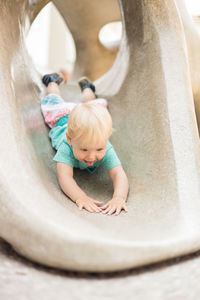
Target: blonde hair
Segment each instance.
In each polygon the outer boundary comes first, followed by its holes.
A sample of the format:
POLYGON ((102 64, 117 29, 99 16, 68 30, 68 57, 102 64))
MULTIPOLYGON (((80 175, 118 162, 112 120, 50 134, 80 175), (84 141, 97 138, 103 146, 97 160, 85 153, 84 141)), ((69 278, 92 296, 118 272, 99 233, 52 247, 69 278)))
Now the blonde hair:
POLYGON ((112 133, 112 119, 107 109, 100 104, 91 102, 89 103, 82 103, 77 105, 72 111, 69 118, 68 125, 68 133, 71 139, 79 139, 82 141, 90 143, 91 142, 96 143, 108 140, 112 133))

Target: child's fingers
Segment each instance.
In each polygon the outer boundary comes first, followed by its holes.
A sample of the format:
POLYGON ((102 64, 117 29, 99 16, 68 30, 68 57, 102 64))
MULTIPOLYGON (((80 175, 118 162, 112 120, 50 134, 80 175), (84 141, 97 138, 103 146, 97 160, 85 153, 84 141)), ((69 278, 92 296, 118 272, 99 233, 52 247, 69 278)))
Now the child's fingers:
POLYGON ((98 213, 102 211, 101 209, 97 208, 95 208, 95 211, 98 213))
POLYGON ((112 207, 114 208, 111 208, 109 212, 108 211, 107 215, 111 215, 116 211, 116 207, 112 207))
POLYGON ((102 211, 101 207, 96 206, 96 209, 101 212, 102 211))
POLYGON ((89 205, 85 205, 85 209, 90 212, 92 212, 90 213, 94 212, 93 208, 89 205))
POLYGON ((122 205, 122 206, 117 208, 115 215, 118 216, 120 213, 123 208, 124 210, 127 214, 128 210, 126 206, 127 205, 122 205))
POLYGON ((112 206, 108 206, 103 212, 105 214, 106 214, 110 211, 111 207, 112 206))
POLYGON ((101 205, 103 202, 95 200, 93 202, 98 205, 101 205))
POLYGON ((92 204, 90 205, 95 212, 101 212, 101 208, 100 208, 94 204, 92 204))
POLYGON ((122 207, 126 213, 127 211, 128 213, 128 210, 126 206, 127 205, 123 205, 122 207))
POLYGON ((117 217, 120 213, 122 208, 120 207, 118 207, 115 214, 117 217))
POLYGON ((106 209, 109 205, 110 204, 105 204, 105 205, 100 208, 102 209, 106 209))
POLYGON ((83 205, 84 204, 79 203, 81 204, 77 204, 80 211, 81 209, 82 211, 83 205))
POLYGON ((101 208, 100 208, 93 203, 92 203, 88 204, 88 205, 92 211, 93 212, 101 212, 101 208))

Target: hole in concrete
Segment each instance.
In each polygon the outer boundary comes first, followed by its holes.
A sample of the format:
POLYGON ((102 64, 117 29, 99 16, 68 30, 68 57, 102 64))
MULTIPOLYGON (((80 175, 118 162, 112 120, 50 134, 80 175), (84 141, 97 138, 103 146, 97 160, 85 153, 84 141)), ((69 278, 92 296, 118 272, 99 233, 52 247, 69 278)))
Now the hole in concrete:
POLYGON ((106 48, 113 51, 118 49, 120 44, 122 33, 122 22, 120 21, 116 22, 112 22, 107 24, 103 26, 99 32, 99 39, 101 44, 106 48))
POLYGON ((196 25, 199 32, 200 34, 200 2, 196 0, 185 0, 186 7, 188 11, 192 17, 193 20, 195 24, 196 25))
POLYGON ((27 48, 29 53, 33 60, 33 62, 39 72, 43 74, 45 73, 58 71, 61 68, 66 68, 70 73, 73 69, 76 56, 75 44, 72 36, 62 17, 56 7, 51 2, 43 8, 34 21, 27 36, 26 41, 27 48))

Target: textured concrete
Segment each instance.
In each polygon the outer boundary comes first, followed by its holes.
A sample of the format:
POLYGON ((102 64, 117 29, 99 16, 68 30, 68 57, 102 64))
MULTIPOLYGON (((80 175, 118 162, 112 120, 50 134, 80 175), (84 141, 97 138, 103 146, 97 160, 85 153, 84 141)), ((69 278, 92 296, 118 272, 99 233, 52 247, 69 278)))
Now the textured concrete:
MULTIPOLYGON (((123 36, 119 52, 113 66, 97 83, 97 92, 108 97, 110 110, 114 121, 115 133, 112 140, 129 178, 131 188, 128 200, 129 214, 122 213, 119 217, 89 214, 85 211, 80 212, 74 204, 62 194, 57 182, 53 154, 48 137, 48 130, 45 126, 41 115, 39 102, 41 87, 39 75, 35 72, 24 46, 24 29, 28 27, 28 18, 33 15, 39 2, 31 9, 26 1, 0 1, 0 26, 1 30, 0 41, 1 49, 0 64, 1 86, 0 119, 2 126, 0 133, 1 144, 0 179, 0 235, 7 241, 21 254, 34 261, 47 265, 69 270, 101 272, 121 270, 160 261, 192 252, 200 249, 200 176, 199 172, 200 168, 199 140, 193 102, 184 32, 174 0, 120 1, 120 5, 123 22, 123 36)), ((77 171, 76 177, 81 187, 94 197, 105 202, 111 197, 112 191, 111 184, 106 173, 100 169, 93 175, 77 171)), ((65 100, 78 100, 80 96, 76 86, 69 86, 65 92, 65 100)))
POLYGON ((191 81, 194 98, 196 114, 197 118, 199 131, 200 131, 200 50, 199 52, 200 46, 200 35, 196 28, 191 16, 187 10, 186 5, 184 0, 176 0, 177 5, 179 9, 180 14, 184 29, 187 46, 188 52, 188 58, 189 62, 190 70, 191 81))
POLYGON ((76 48, 76 57, 75 68, 71 78, 76 78, 85 75, 94 80, 103 75, 112 65, 116 56, 116 51, 111 51, 102 46, 98 37, 99 32, 104 25, 110 22, 121 20, 119 5, 117 0, 97 0, 89 1, 91 0, 77 1, 72 5, 72 1, 68 0, 54 0, 53 2, 61 13, 65 20, 73 36, 76 48))
POLYGON ((0 296, 1 300, 60 300, 66 299, 73 300, 118 300, 125 299, 130 300, 134 299, 141 300, 198 300, 200 296, 199 278, 200 276, 200 253, 193 254, 180 259, 174 259, 170 261, 145 267, 138 269, 134 269, 121 272, 106 274, 83 273, 60 271, 34 264, 18 256, 7 243, 0 242, 0 296))

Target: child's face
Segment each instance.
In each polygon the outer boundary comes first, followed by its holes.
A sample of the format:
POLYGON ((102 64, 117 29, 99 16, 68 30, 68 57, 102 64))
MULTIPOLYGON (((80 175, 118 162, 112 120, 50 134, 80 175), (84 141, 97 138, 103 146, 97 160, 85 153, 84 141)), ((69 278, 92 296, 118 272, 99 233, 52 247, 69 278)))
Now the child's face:
POLYGON ((82 162, 90 167, 97 161, 102 159, 104 156, 106 151, 107 145, 107 140, 98 144, 86 144, 83 142, 81 142, 78 140, 71 139, 70 144, 72 145, 73 151, 75 158, 82 162))

